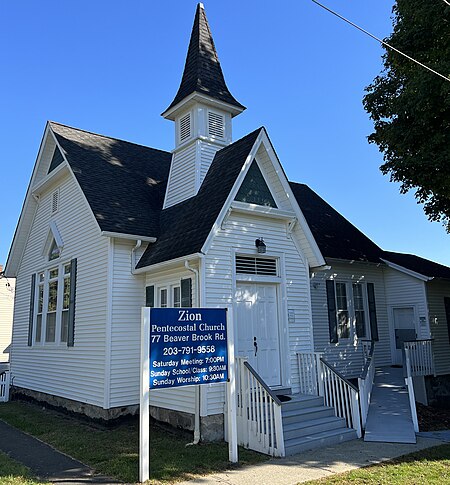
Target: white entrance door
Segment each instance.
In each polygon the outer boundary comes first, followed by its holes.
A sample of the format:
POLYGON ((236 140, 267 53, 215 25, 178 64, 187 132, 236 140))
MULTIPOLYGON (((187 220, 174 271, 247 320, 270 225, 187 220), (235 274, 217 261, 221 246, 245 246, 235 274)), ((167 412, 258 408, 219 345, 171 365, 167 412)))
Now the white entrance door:
POLYGON ((394 332, 393 364, 402 364, 402 355, 403 343, 406 341, 416 340, 415 312, 413 307, 403 307, 401 308, 393 308, 394 332))
POLYGON ((237 355, 241 357, 248 357, 250 364, 269 386, 277 386, 281 384, 278 306, 277 301, 277 289, 276 285, 250 284, 238 284, 236 294, 237 355))

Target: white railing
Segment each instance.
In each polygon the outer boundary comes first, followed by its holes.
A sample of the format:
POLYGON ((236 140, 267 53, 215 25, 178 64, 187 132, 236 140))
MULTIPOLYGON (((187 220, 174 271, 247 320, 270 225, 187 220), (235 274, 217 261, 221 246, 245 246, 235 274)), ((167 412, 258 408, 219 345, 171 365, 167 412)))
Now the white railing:
POLYGON ((322 368, 325 405, 333 407, 336 415, 345 419, 348 427, 356 430, 358 438, 362 437, 361 419, 360 414, 358 389, 336 370, 325 361, 321 359, 322 368))
POLYGON ((368 360, 370 352, 373 347, 374 341, 372 340, 361 340, 361 347, 363 355, 364 362, 366 362, 368 360))
POLYGON ((336 416, 344 418, 348 427, 356 430, 358 438, 362 436, 358 389, 336 370, 332 367, 317 353, 297 353, 298 358, 300 379, 300 387, 307 391, 304 393, 323 396, 325 405, 329 406, 334 408, 336 416))
POLYGON ((321 382, 318 375, 318 371, 320 368, 320 360, 323 354, 316 352, 314 353, 297 353, 299 373, 300 393, 311 395, 323 395, 319 390, 319 386, 321 382))
POLYGON ((411 376, 421 376, 434 375, 434 365, 432 349, 432 339, 422 339, 424 340, 419 340, 404 342, 405 356, 407 351, 409 355, 410 367, 411 376))
POLYGON ((361 414, 362 428, 365 429, 373 385, 375 370, 374 345, 374 341, 363 341, 363 353, 365 360, 363 371, 361 376, 358 380, 359 394, 361 414))
POLYGON ((412 419, 414 427, 415 432, 419 432, 419 428, 415 401, 415 397, 413 381, 412 368, 411 356, 410 349, 407 347, 405 342, 405 357, 406 371, 407 377, 405 378, 405 382, 408 388, 408 392, 411 412, 412 419))
POLYGON ((10 378, 10 373, 9 371, 5 371, 0 373, 0 402, 8 402, 9 400, 10 378))
POLYGON ((281 402, 260 377, 245 358, 237 358, 238 377, 238 401, 237 410, 238 440, 240 445, 250 449, 274 456, 280 457, 285 455, 282 423, 281 402))

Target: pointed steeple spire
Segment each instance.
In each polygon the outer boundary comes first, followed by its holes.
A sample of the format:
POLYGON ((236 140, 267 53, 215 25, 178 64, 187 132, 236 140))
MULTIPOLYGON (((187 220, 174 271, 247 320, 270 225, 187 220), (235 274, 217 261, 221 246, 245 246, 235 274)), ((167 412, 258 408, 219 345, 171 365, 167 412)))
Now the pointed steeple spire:
POLYGON ((198 3, 183 74, 180 86, 174 99, 163 115, 169 117, 169 112, 184 99, 195 93, 206 96, 220 102, 228 104, 232 107, 233 115, 240 113, 245 109, 231 94, 226 85, 214 43, 204 9, 203 4, 198 3))

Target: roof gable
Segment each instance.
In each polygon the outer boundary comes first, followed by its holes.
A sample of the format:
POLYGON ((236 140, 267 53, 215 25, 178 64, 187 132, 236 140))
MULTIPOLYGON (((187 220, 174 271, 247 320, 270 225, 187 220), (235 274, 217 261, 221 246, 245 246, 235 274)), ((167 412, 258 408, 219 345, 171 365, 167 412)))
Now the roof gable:
POLYGON ((199 2, 196 12, 182 78, 178 91, 173 101, 163 114, 169 111, 184 99, 195 92, 202 94, 214 99, 236 107, 241 111, 245 109, 231 94, 226 84, 215 47, 203 5, 199 2))
POLYGON ((260 128, 217 152, 197 195, 185 201, 165 209, 161 212, 160 225, 161 229, 160 236, 156 242, 149 245, 138 263, 136 268, 142 268, 165 261, 200 252, 219 214, 222 209, 237 178, 258 136, 262 129, 260 128))
MULTIPOLYGON (((197 253, 206 251, 227 210, 232 206, 234 199, 256 157, 261 157, 261 149, 267 157, 267 161, 276 177, 277 183, 286 196, 284 206, 286 210, 286 201, 290 201, 288 205, 293 219, 299 222, 303 235, 300 245, 311 266, 321 266, 324 261, 291 191, 290 187, 264 128, 259 129, 217 152, 203 183, 197 195, 181 203, 161 211, 161 233, 156 243, 149 245, 137 266, 138 269, 197 253)), ((277 211, 272 207, 265 207, 270 211, 277 211)))
POLYGON ((161 208, 171 160, 170 153, 99 135, 52 122, 50 125, 58 144, 85 196, 101 230, 107 232, 140 235, 146 237, 156 237, 159 232, 159 212, 161 208))

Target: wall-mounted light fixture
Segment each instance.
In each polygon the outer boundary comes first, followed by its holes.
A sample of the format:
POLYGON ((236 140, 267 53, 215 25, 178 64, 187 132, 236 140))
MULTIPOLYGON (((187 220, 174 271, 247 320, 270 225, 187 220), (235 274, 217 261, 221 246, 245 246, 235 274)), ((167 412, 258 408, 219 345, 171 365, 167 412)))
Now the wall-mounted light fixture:
POLYGON ((255 245, 257 249, 257 252, 261 254, 264 253, 266 253, 266 245, 264 242, 263 238, 262 237, 260 238, 255 240, 255 245))

